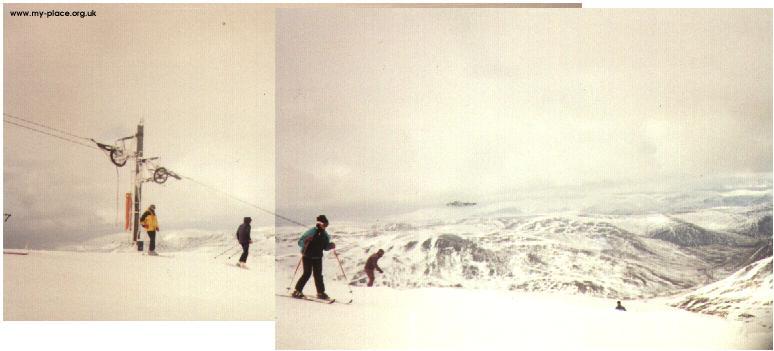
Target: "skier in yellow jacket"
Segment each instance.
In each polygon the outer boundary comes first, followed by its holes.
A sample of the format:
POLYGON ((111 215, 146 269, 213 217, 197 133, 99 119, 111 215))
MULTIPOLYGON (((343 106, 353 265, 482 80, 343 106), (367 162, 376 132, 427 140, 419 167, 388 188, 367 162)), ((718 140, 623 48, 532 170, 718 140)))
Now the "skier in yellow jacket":
POLYGON ((155 205, 151 204, 148 209, 142 215, 140 219, 143 228, 145 228, 150 239, 148 251, 148 255, 157 255, 155 251, 155 240, 156 232, 160 230, 158 225, 158 221, 155 212, 155 205))

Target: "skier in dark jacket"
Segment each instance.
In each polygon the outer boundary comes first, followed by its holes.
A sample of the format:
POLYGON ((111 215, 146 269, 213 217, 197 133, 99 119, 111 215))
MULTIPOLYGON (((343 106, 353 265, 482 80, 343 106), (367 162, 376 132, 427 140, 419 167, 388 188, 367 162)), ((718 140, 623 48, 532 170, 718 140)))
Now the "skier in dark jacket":
POLYGON ((238 228, 237 233, 237 237, 239 244, 243 247, 243 252, 238 261, 237 266, 243 268, 247 268, 246 264, 246 260, 248 255, 249 245, 253 242, 250 235, 251 229, 251 217, 244 217, 243 222, 238 228))
POLYGON ((384 250, 380 249, 376 253, 372 254, 367 260, 365 266, 365 271, 368 278, 368 282, 367 286, 372 287, 375 279, 374 270, 376 270, 380 273, 383 273, 382 269, 378 265, 378 261, 384 254, 384 250))
POLYGON ((302 291, 310 276, 314 275, 314 280, 318 298, 326 300, 331 299, 325 292, 322 271, 322 265, 323 251, 327 251, 335 248, 335 244, 330 242, 330 238, 325 229, 330 223, 324 214, 317 217, 317 222, 315 227, 310 229, 303 234, 298 241, 302 254, 303 272, 296 285, 292 296, 296 298, 304 298, 302 291))
POLYGON ((617 306, 615 308, 616 310, 625 311, 626 311, 626 309, 623 305, 622 307, 621 301, 617 301, 617 306))

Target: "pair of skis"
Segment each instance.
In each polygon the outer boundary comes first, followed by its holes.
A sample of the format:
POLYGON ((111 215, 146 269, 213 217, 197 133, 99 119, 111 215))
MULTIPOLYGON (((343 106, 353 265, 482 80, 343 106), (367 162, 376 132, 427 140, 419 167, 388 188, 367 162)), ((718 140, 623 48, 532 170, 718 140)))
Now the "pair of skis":
POLYGON ((282 294, 275 294, 278 296, 295 299, 296 300, 308 301, 313 302, 325 304, 332 304, 337 302, 340 304, 351 304, 352 300, 345 302, 338 301, 334 298, 326 300, 310 296, 298 297, 293 297, 292 295, 282 294))
POLYGON ((275 295, 294 299, 299 300, 314 302, 328 304, 332 304, 337 301, 335 300, 337 299, 329 299, 327 300, 309 296, 297 297, 292 296, 292 295, 281 294, 277 294, 275 295))

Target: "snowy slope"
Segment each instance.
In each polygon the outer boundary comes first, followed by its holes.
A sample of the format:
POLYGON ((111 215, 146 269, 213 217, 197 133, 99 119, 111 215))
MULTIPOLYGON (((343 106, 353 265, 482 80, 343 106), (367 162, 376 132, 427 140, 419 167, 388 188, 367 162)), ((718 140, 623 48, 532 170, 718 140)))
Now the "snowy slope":
POLYGON ((94 239, 82 244, 61 248, 79 251, 31 251, 28 256, 4 255, 4 319, 9 320, 273 320, 275 315, 272 290, 274 270, 273 238, 266 238, 258 229, 248 260, 249 270, 239 269, 235 264, 242 249, 230 251, 217 258, 213 256, 237 244, 230 235, 190 231, 160 233, 157 250, 162 256, 154 257, 141 254, 129 243, 127 234, 123 233, 94 239))
MULTIPOLYGON (((278 297, 277 348, 282 349, 369 349, 392 348, 491 349, 622 349, 626 348, 657 349, 771 349, 771 330, 748 330, 743 323, 681 310, 659 303, 624 301, 627 312, 614 311, 615 301, 586 296, 445 288, 429 288, 400 290, 388 288, 369 288, 355 287, 353 305, 327 305, 278 297)), ((347 289, 339 284, 329 283, 332 294, 348 297, 347 289)))
POLYGON ((772 304, 774 297, 774 288, 772 278, 772 258, 768 257, 745 267, 727 278, 706 286, 679 298, 672 305, 687 310, 739 320, 754 321, 763 326, 771 328, 772 314, 772 304))

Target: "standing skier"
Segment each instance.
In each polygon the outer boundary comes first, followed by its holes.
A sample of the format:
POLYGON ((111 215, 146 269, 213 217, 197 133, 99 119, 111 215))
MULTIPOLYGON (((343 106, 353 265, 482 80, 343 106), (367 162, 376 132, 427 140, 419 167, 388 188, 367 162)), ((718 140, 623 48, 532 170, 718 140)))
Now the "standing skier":
POLYGON ((322 271, 322 265, 323 251, 327 251, 335 248, 335 244, 330 242, 330 238, 325 229, 328 226, 329 222, 325 215, 321 215, 316 218, 317 222, 315 228, 311 228, 302 235, 298 241, 302 253, 303 273, 296 285, 292 296, 296 298, 303 298, 303 288, 313 273, 318 298, 326 300, 331 299, 325 292, 322 271))
POLYGON ((147 210, 143 213, 139 221, 146 230, 150 240, 148 250, 148 255, 158 255, 155 251, 155 242, 156 232, 160 231, 157 218, 155 212, 155 205, 151 204, 147 210))
POLYGON ((238 261, 237 266, 247 269, 246 260, 248 255, 249 245, 253 242, 250 235, 251 229, 251 217, 244 217, 243 222, 238 228, 237 233, 237 238, 240 245, 242 246, 243 252, 238 261))
POLYGON ((377 270, 378 272, 383 274, 382 269, 378 265, 378 261, 384 254, 384 250, 380 249, 376 253, 372 254, 367 260, 365 266, 365 271, 368 278, 368 282, 367 286, 372 287, 375 279, 374 270, 377 270))

